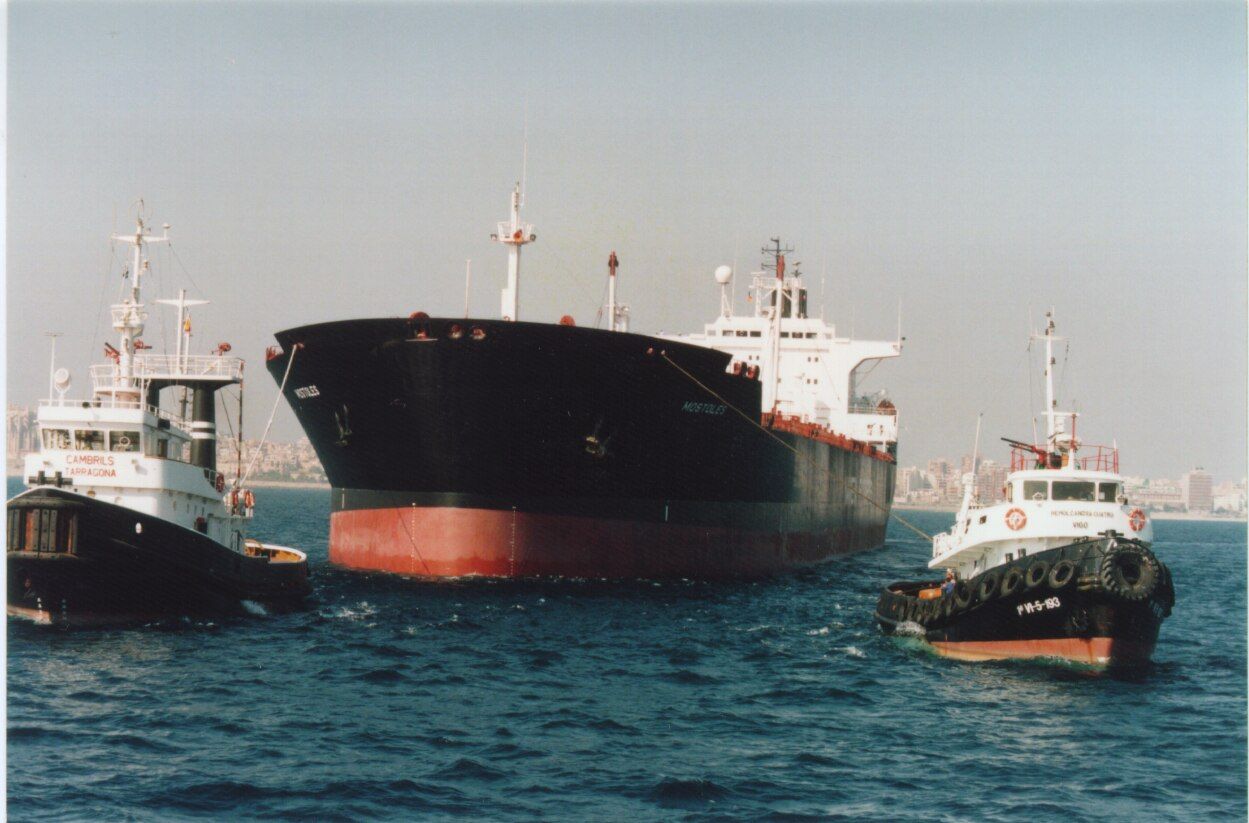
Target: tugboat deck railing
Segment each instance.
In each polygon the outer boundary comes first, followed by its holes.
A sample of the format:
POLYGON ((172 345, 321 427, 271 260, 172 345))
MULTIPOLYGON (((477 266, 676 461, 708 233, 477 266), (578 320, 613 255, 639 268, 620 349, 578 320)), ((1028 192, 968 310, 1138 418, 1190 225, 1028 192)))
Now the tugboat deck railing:
MULTIPOLYGON (((191 380, 213 379, 225 382, 237 382, 242 379, 244 362, 241 358, 210 355, 136 355, 133 360, 132 379, 143 381, 158 379, 173 381, 180 379, 191 380)), ((93 387, 96 391, 113 388, 125 380, 119 364, 106 363, 91 366, 90 371, 93 387)))
POLYGON ((142 411, 153 415, 159 419, 167 420, 173 425, 183 429, 187 428, 187 422, 182 418, 163 409, 140 401, 119 399, 116 395, 107 394, 92 399, 70 398, 46 398, 38 401, 38 408, 89 409, 117 409, 142 411))

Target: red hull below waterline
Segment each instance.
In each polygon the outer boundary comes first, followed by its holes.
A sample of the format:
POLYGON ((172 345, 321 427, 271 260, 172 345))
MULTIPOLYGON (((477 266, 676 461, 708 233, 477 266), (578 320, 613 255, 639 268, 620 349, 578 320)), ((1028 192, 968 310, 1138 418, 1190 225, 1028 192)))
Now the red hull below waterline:
POLYGON ((419 577, 456 577, 474 575, 497 577, 560 577, 633 579, 752 577, 819 563, 832 557, 883 544, 884 526, 817 533, 767 531, 477 508, 413 506, 335 511, 331 516, 329 560, 348 569, 380 571, 419 577))
POLYGON ((1113 665, 1139 665, 1149 662, 1155 644, 1119 638, 1103 637, 1086 638, 1065 638, 951 642, 929 641, 940 655, 954 659, 972 661, 1043 658, 1060 659, 1087 665, 1101 667, 1113 665))

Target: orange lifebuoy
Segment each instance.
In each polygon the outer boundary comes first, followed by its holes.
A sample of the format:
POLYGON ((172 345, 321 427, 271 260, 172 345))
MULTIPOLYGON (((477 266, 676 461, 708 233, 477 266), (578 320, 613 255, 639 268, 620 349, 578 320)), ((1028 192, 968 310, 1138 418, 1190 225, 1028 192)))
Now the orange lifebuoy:
POLYGON ((244 492, 243 500, 245 508, 250 509, 254 508, 255 500, 253 492, 249 489, 244 492))
POLYGON ((218 474, 215 480, 215 488, 218 493, 224 491, 225 483, 223 475, 218 474))
POLYGON ((1144 528, 1147 522, 1147 517, 1141 508, 1136 508, 1129 514, 1129 525, 1132 530, 1139 532, 1144 528))
POLYGON ((228 504, 231 514, 237 512, 239 500, 239 493, 238 489, 234 489, 229 493, 228 504))
POLYGON ((1027 523, 1027 518, 1026 513, 1021 509, 1016 507, 1008 510, 1005 516, 1005 524, 1013 531, 1018 531, 1025 527, 1027 523))

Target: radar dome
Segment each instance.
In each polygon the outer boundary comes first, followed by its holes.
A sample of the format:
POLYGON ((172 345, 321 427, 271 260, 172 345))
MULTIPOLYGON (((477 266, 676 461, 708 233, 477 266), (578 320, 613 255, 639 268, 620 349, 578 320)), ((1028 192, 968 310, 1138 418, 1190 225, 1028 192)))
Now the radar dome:
POLYGON ((67 390, 71 383, 71 376, 68 369, 62 367, 55 370, 53 377, 53 382, 56 389, 63 392, 67 390))
POLYGON ((732 277, 732 268, 727 265, 720 265, 715 271, 715 279, 718 284, 725 285, 729 283, 732 277))

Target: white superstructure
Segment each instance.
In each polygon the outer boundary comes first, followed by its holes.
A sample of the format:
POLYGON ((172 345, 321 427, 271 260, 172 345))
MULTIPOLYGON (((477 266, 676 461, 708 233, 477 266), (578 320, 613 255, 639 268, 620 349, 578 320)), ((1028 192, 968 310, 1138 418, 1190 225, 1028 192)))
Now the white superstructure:
POLYGON ((930 568, 953 568, 961 578, 969 578, 1003 563, 1113 530, 1148 545, 1152 543, 1152 525, 1142 508, 1131 506, 1124 493, 1117 448, 1082 444, 1075 435, 1077 413, 1058 411, 1053 384, 1055 325, 1052 312, 1047 313, 1044 333, 1047 437, 1043 446, 1012 441, 1012 470, 1006 481, 1006 501, 988 505, 980 503, 975 497, 974 470, 964 476, 964 498, 952 530, 935 537, 930 568))
POLYGON ((53 389, 57 396, 39 401, 37 416, 41 450, 25 457, 25 480, 30 487, 48 485, 155 516, 201 533, 238 551, 244 551, 245 525, 251 514, 252 494, 215 471, 215 392, 226 385, 242 383, 243 360, 225 355, 229 344, 220 344, 214 355, 189 354, 190 322, 186 308, 206 302, 187 300, 183 292, 177 300, 158 301, 178 307, 178 339, 175 354, 151 354, 141 339, 147 314, 141 299, 141 284, 151 265, 144 252, 147 245, 169 241, 168 231, 154 238, 140 216, 134 235, 114 236, 112 240, 133 245, 133 262, 126 274, 130 285, 123 300, 110 309, 119 344, 104 347, 110 362, 90 367, 91 393, 87 398, 70 398, 70 373, 54 366, 53 389), (169 387, 194 395, 192 418, 160 408, 160 392, 169 387))
POLYGON ((835 326, 807 313, 807 294, 800 271, 786 272, 786 252, 775 237, 771 248, 764 249, 767 269, 752 273, 749 298, 755 310, 749 315, 735 315, 731 293, 733 272, 725 265, 716 270, 716 281, 721 289, 721 312, 701 333, 671 337, 732 354, 730 369, 754 370, 761 382, 763 413, 817 425, 830 432, 869 444, 882 451, 892 451, 898 436, 897 410, 883 391, 865 392, 861 384, 880 361, 901 355, 903 338, 890 341, 869 341, 837 336, 835 326))

